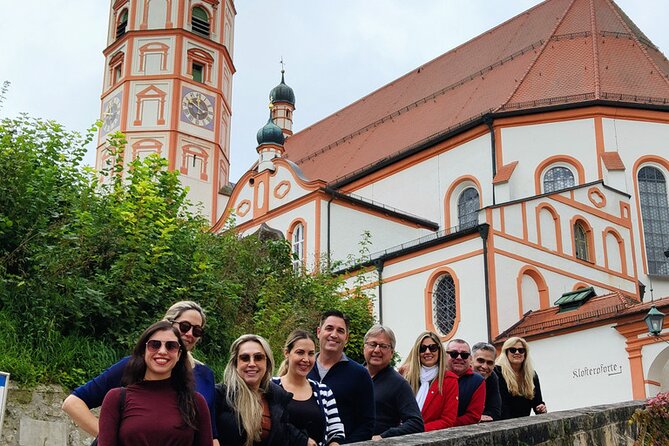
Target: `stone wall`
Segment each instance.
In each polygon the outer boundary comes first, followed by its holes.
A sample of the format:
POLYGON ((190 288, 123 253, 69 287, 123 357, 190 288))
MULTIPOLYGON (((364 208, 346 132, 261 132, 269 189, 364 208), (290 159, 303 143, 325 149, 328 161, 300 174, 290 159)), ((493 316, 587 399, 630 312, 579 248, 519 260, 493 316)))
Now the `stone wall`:
MULTIPOLYGON (((642 406, 643 402, 632 401, 622 403, 558 412, 512 420, 481 424, 388 439, 381 442, 364 442, 356 444, 371 446, 392 445, 415 446, 419 445, 440 446, 489 446, 493 445, 512 446, 632 446, 635 431, 627 422, 634 410, 642 406)), ((74 425, 60 409, 61 403, 68 394, 58 387, 39 387, 33 390, 21 390, 10 383, 7 405, 0 444, 8 446, 89 446, 92 439, 74 425)))

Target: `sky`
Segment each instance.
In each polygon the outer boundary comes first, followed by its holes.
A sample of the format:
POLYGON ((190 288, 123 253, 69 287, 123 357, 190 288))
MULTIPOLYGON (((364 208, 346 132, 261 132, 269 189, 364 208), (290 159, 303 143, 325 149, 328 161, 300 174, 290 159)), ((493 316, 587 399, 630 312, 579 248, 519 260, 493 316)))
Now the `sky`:
MULTIPOLYGON (((235 36, 233 58, 236 70, 233 80, 230 181, 235 182, 257 159, 255 134, 267 121, 269 91, 280 82, 281 58, 285 63, 285 79, 296 95, 293 131, 298 131, 320 120, 421 65, 539 3, 534 0, 337 0, 236 0, 235 36)), ((103 54, 111 0, 42 0, 28 10, 22 2, 0 0, 0 17, 4 18, 0 31, 0 82, 10 81, 11 85, 0 111, 0 118, 12 117, 23 111, 35 117, 57 120, 71 130, 83 131, 99 118, 104 61, 103 54)), ((669 54, 669 0, 617 0, 618 4, 637 25, 665 55, 669 54)), ((85 162, 94 165, 94 149, 92 145, 85 162)))

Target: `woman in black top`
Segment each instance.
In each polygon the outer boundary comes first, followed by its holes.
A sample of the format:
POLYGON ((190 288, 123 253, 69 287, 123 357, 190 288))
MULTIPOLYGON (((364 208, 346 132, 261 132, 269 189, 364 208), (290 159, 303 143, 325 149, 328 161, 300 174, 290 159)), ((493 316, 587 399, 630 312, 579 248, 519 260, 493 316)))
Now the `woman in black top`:
POLYGON ((505 342, 499 355, 496 360, 495 372, 499 379, 499 389, 502 402, 502 419, 516 418, 530 415, 531 409, 537 414, 547 413, 546 407, 542 397, 539 379, 533 367, 529 354, 529 346, 523 338, 517 337, 512 337, 505 342))

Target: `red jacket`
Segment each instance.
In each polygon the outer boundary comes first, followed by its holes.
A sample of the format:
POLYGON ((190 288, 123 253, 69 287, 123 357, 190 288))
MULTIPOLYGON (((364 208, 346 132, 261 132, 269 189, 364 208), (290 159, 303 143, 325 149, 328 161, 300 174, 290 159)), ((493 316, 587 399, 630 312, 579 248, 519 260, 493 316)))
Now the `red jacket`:
POLYGON ((454 426, 456 420, 458 408, 458 379, 456 375, 447 370, 444 376, 441 395, 439 392, 438 381, 435 379, 431 385, 421 412, 425 426, 425 432, 430 431, 448 428, 454 426))
MULTIPOLYGON (((482 379, 479 385, 474 390, 471 387, 473 380, 466 383, 458 383, 460 390, 460 385, 466 385, 463 389, 463 398, 470 392, 473 392, 467 406, 460 411, 462 415, 456 417, 455 426, 461 426, 479 423, 484 409, 486 396, 486 388, 485 379, 482 379), (470 389, 466 389, 468 385, 470 389)), ((463 376, 458 379, 463 380, 469 375, 475 375, 471 367, 463 376)), ((480 379, 481 377, 477 375, 476 378, 480 379)), ((464 404, 467 402, 463 401, 461 402, 464 404)))

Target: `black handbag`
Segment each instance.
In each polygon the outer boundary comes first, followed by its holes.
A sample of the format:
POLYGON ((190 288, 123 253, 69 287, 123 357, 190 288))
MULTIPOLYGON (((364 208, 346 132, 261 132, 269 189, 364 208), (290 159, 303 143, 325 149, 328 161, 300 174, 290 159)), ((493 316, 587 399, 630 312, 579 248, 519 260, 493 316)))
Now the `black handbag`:
MULTIPOLYGON (((124 411, 125 401, 126 392, 126 388, 125 387, 121 387, 120 395, 119 408, 119 420, 121 419, 124 411)), ((92 441, 91 446, 97 446, 98 444, 98 439, 97 437, 92 441)))

